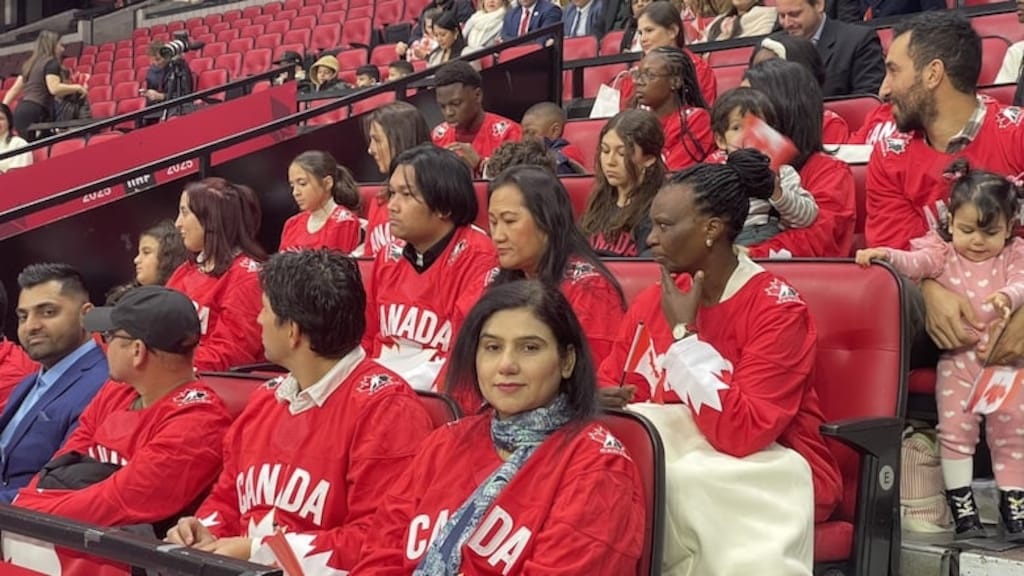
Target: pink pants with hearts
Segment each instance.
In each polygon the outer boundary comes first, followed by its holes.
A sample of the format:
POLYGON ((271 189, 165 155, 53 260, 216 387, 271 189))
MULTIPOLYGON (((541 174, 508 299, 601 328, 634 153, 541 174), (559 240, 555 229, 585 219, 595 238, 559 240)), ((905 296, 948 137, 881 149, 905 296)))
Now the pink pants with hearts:
MULTIPOLYGON (((981 373, 981 365, 973 351, 944 355, 938 364, 936 394, 939 422, 938 427, 942 458, 951 460, 973 457, 979 438, 982 415, 964 411, 975 378, 981 373)), ((985 417, 986 437, 991 454, 996 481, 999 486, 1024 486, 1024 392, 1019 392, 1013 397, 1008 399, 998 411, 985 417)))

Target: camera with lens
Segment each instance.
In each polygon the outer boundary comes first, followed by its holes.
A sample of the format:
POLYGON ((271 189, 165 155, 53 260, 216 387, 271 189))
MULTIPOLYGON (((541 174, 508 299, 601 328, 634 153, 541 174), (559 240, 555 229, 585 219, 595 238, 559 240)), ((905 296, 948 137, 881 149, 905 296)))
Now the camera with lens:
POLYGON ((191 41, 186 33, 177 33, 173 40, 167 41, 159 50, 160 56, 166 60, 170 60, 174 58, 182 56, 186 52, 194 50, 198 50, 204 47, 204 43, 191 41))

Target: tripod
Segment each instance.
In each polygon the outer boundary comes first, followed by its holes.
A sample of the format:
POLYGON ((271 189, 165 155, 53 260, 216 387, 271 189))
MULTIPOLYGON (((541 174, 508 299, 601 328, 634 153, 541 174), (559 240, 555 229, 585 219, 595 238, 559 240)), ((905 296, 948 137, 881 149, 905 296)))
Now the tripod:
MULTIPOLYGON (((180 98, 193 92, 192 79, 191 73, 184 61, 179 58, 173 58, 168 62, 164 82, 166 100, 172 100, 180 98)), ((183 115, 184 103, 177 106, 165 109, 160 119, 165 121, 169 115, 183 115)))

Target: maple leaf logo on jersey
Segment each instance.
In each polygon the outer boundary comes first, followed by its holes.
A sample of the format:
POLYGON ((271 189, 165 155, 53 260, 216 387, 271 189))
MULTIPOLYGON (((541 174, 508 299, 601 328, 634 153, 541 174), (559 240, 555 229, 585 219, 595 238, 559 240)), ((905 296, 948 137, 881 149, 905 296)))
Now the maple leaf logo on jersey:
MULTIPOLYGON (((329 565, 333 552, 329 550, 322 552, 317 552, 313 542, 316 538, 313 534, 285 533, 284 538, 299 564, 303 574, 314 576, 346 576, 348 571, 336 569, 329 565)), ((281 564, 269 545, 265 542, 258 549, 252 560, 263 564, 272 565, 281 564)))
POLYGON ((243 258, 238 265, 250 273, 258 272, 262 267, 260 263, 252 259, 248 258, 243 258))
POLYGON ((891 136, 882 140, 882 145, 881 149, 884 154, 900 155, 906 152, 909 142, 909 138, 907 135, 900 133, 896 133, 891 136))
POLYGON ((720 412, 722 408, 719 391, 730 389, 726 381, 731 379, 733 366, 729 360, 721 356, 715 348, 698 338, 693 339, 686 356, 686 371, 688 377, 682 378, 669 376, 666 380, 667 387, 675 392, 683 402, 689 404, 698 415, 704 405, 720 412))
POLYGON ((596 271, 595 267, 591 264, 586 262, 578 261, 570 263, 567 270, 567 278, 574 282, 578 281, 586 277, 593 275, 596 271))
POLYGON ((439 139, 444 137, 448 130, 448 126, 447 122, 443 122, 437 126, 434 130, 433 134, 433 138, 439 139))
POLYGON ((588 437, 592 440, 601 445, 600 453, 603 453, 620 455, 624 457, 629 458, 624 446, 612 433, 602 426, 598 426, 589 432, 588 437))
POLYGON ((418 343, 402 339, 396 339, 394 343, 382 346, 381 352, 376 362, 405 379, 414 389, 431 390, 445 360, 438 355, 438 351, 432 348, 424 348, 418 343))
POLYGON ((187 389, 180 392, 174 399, 175 403, 181 406, 197 403, 210 403, 211 399, 206 391, 195 389, 187 389))
POLYGON ((368 393, 372 395, 384 388, 397 383, 397 380, 385 373, 365 376, 357 387, 357 392, 362 393, 368 393))
POLYGON ((356 217, 352 213, 346 209, 338 209, 331 218, 336 222, 341 222, 353 219, 356 217))
POLYGON ((404 247, 404 243, 400 244, 395 242, 391 242, 387 247, 387 259, 391 261, 399 261, 402 257, 404 247))
POLYGON ((765 290, 767 295, 776 297, 777 303, 798 302, 802 302, 798 292, 795 289, 784 283, 776 277, 765 290))
POLYGON ((1002 129, 1012 126, 1018 126, 1022 119, 1022 111, 1020 107, 1011 106, 1002 109, 1000 113, 997 117, 997 126, 1002 129))
POLYGON ((467 241, 464 239, 458 242, 453 249, 448 259, 448 263, 449 265, 453 264, 458 257, 464 252, 468 245, 467 241))
POLYGON ((496 121, 492 126, 491 132, 493 136, 502 136, 508 129, 510 125, 508 121, 496 121))

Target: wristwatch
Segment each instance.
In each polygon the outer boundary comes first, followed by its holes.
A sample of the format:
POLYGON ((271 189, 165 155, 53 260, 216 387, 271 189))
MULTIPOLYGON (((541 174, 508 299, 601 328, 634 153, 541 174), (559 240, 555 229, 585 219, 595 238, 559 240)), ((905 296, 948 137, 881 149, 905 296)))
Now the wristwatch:
POLYGON ((674 340, 678 341, 697 333, 697 325, 684 322, 681 322, 674 325, 672 329, 672 335, 674 340))

